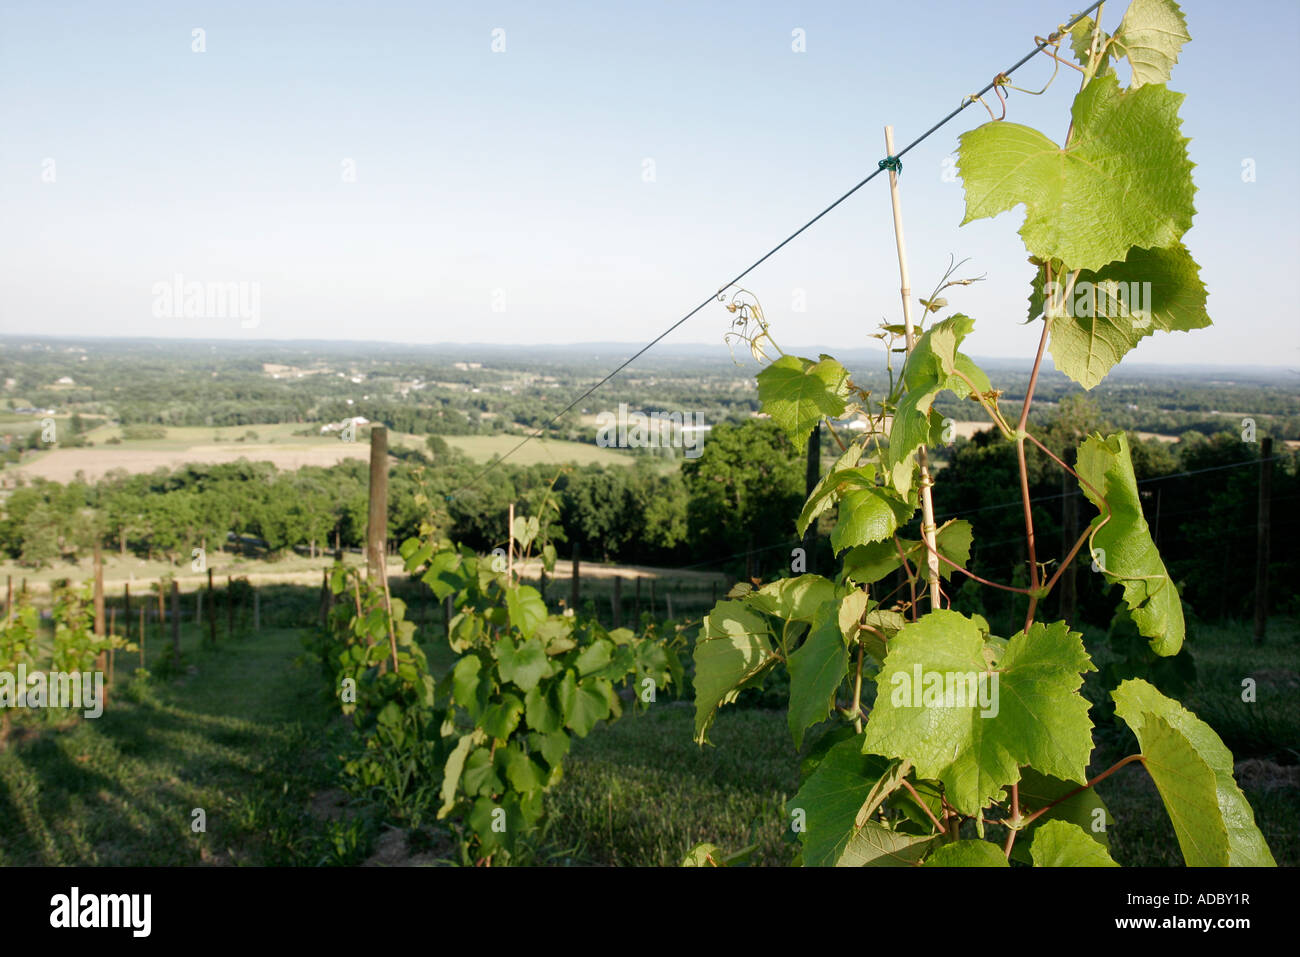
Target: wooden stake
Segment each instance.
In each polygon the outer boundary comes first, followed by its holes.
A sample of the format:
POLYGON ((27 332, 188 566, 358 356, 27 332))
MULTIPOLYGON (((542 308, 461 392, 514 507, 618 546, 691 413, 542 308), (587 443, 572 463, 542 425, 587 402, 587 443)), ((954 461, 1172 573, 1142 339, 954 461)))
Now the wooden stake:
POLYGON ((138 634, 140 665, 142 669, 146 667, 146 658, 145 654, 146 640, 146 605, 142 602, 139 608, 139 630, 138 634))
MULTIPOLYGON (((821 439, 820 420, 813 427, 808 439, 806 454, 805 499, 810 498, 820 478, 821 460, 821 439)), ((802 545, 805 557, 805 572, 816 573, 814 557, 817 532, 815 519, 808 526, 803 537, 802 545)))
POLYGON ((571 586, 570 607, 576 616, 578 610, 580 598, 580 546, 575 542, 573 546, 571 564, 571 586))
POLYGON ((179 599, 179 589, 178 582, 173 578, 171 585, 171 613, 172 653, 173 663, 179 670, 180 660, 180 622, 179 599))
POLYGON ((115 673, 115 650, 111 646, 111 640, 115 635, 115 627, 116 607, 109 609, 109 627, 110 647, 108 653, 108 671, 109 673, 108 684, 112 685, 115 673))
MULTIPOLYGON (((93 591, 94 613, 94 634, 101 639, 105 636, 105 608, 103 588, 103 564, 100 544, 97 540, 94 547, 94 582, 93 591)), ((97 670, 104 671, 107 659, 106 653, 102 650, 97 657, 97 670)))
POLYGON ((621 587, 622 577, 616 574, 613 580, 613 590, 611 600, 613 616, 613 623, 615 628, 621 627, 621 587))
POLYGON ((228 639, 233 639, 234 623, 234 611, 233 580, 232 576, 228 576, 227 590, 225 594, 225 600, 227 615, 227 633, 228 639))
POLYGON ((330 607, 329 595, 330 597, 329 574, 328 570, 323 570, 322 583, 320 595, 320 616, 322 629, 328 628, 328 619, 330 607))
MULTIPOLYGON (((931 610, 940 609, 939 562, 936 545, 936 530, 931 489, 933 484, 928 466, 926 446, 921 445, 916 452, 920 473, 920 494, 922 509, 922 535, 927 547, 927 577, 931 610)), ((889 173, 891 198, 900 276, 900 292, 902 300, 907 352, 910 358, 916 340, 911 311, 911 293, 897 172, 891 169, 889 173)), ((894 157, 893 128, 887 125, 884 129, 887 155, 894 157)))
POLYGON ((1254 640, 1257 645, 1263 645, 1266 633, 1268 602, 1268 567, 1270 555, 1270 518, 1273 463, 1271 436, 1261 439, 1261 459, 1257 519, 1257 544, 1254 621, 1254 640))
POLYGON ((254 586, 253 597, 253 629, 255 633, 260 633, 260 593, 254 586))
POLYGON ((209 638, 211 646, 215 647, 217 643, 216 618, 216 603, 213 580, 213 570, 209 567, 207 570, 207 592, 209 601, 208 624, 209 638))
POLYGON ((387 432, 385 426, 373 426, 371 432, 369 483, 369 502, 367 532, 367 573, 373 583, 386 577, 385 555, 388 491, 387 432))
POLYGON ((508 583, 512 586, 514 583, 513 561, 514 553, 513 528, 515 507, 512 501, 508 508, 507 563, 508 583))

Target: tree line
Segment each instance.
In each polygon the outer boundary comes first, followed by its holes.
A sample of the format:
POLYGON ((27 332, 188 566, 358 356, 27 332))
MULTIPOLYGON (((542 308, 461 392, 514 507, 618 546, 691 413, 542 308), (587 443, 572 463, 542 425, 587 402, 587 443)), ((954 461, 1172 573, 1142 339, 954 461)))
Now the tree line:
MULTIPOLYGON (((547 534, 566 558, 576 546, 585 559, 635 564, 721 568, 739 577, 772 576, 790 568, 792 549, 801 544, 793 526, 805 491, 804 457, 769 419, 720 425, 711 432, 700 457, 675 468, 645 457, 628 466, 499 465, 488 470, 432 436, 429 454, 403 449, 390 476, 388 537, 399 542, 429 528, 484 552, 505 543, 508 507, 536 515, 549 495, 558 505, 547 534)), ((12 492, 0 517, 0 544, 10 557, 33 567, 85 556, 97 543, 121 553, 188 563, 193 547, 219 547, 233 536, 265 553, 364 547, 369 479, 364 461, 279 472, 271 463, 242 461, 133 475, 111 474, 95 484, 37 481, 12 492)), ((1133 457, 1147 520, 1185 599, 1196 614, 1211 618, 1249 614, 1253 596, 1259 446, 1227 432, 1210 437, 1188 432, 1178 444, 1133 441, 1133 457)), ((934 451, 945 464, 935 503, 937 515, 960 514, 974 525, 971 571, 1013 585, 1027 581, 1014 446, 991 431, 934 451)), ((1049 558, 1084 528, 1096 512, 1036 450, 1029 461, 1035 526, 1049 558)), ((1108 427, 1090 401, 1069 398, 1044 430, 1044 442, 1059 455, 1076 446, 1078 437, 1108 427)), ((1300 522, 1300 482, 1293 453, 1275 463, 1272 524, 1278 541, 1300 522)), ((1107 623, 1117 597, 1084 562, 1065 595, 1084 620, 1107 623)), ((1271 591, 1282 602, 1296 602, 1284 585, 1299 570, 1290 551, 1274 548, 1270 567, 1271 591)), ((1015 617, 1021 597, 984 588, 979 603, 965 610, 1015 617)), ((831 567, 830 545, 823 533, 808 558, 808 570, 831 567)), ((958 574, 950 586, 955 608, 975 601, 958 574)), ((839 450, 827 435, 824 462, 839 450)))

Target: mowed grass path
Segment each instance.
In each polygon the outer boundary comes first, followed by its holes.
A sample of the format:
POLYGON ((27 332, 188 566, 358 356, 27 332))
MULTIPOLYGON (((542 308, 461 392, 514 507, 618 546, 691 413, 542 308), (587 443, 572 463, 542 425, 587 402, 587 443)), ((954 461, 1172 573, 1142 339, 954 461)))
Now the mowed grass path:
POLYGON ((157 677, 127 693, 131 654, 119 653, 116 690, 101 718, 73 718, 60 728, 45 724, 16 730, 0 757, 0 864, 89 865, 182 865, 206 863, 323 863, 329 858, 327 829, 308 812, 314 793, 332 786, 330 751, 337 750, 337 732, 325 731, 323 706, 313 697, 312 675, 292 666, 301 646, 296 630, 273 630, 223 643, 216 651, 198 652, 199 630, 188 627, 181 646, 198 672, 171 679, 157 677), (195 808, 206 814, 206 834, 192 831, 195 808))

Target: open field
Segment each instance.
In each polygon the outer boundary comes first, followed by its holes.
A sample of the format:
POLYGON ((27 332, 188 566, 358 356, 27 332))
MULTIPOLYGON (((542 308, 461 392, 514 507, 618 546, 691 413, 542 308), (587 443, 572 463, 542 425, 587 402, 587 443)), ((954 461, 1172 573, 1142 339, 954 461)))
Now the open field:
MULTIPOLYGON (((6 477, 40 478, 66 483, 79 477, 92 483, 114 469, 133 474, 148 473, 160 468, 175 469, 190 463, 214 464, 240 461, 269 461, 282 470, 293 470, 306 466, 331 466, 350 459, 367 460, 369 447, 363 442, 345 442, 336 436, 293 434, 318 425, 284 424, 216 428, 196 427, 168 427, 165 439, 121 440, 122 428, 104 425, 85 434, 93 446, 84 448, 57 448, 32 454, 20 464, 4 468, 6 477)), ((519 464, 556 463, 631 465, 636 459, 627 453, 581 443, 553 440, 532 440, 511 459, 519 464)), ((522 436, 501 434, 486 436, 448 436, 445 441, 477 461, 485 462, 510 450, 522 436)), ((426 449, 426 436, 389 431, 390 447, 426 449)), ((38 427, 39 423, 26 422, 23 427, 38 427)))
MULTIPOLYGON (((510 458, 513 463, 524 465, 554 463, 575 463, 581 465, 596 463, 608 465, 632 465, 636 458, 627 452, 581 443, 552 439, 535 439, 529 442, 510 458)), ((495 435, 445 436, 445 442, 476 460, 485 462, 498 455, 504 455, 524 438, 518 435, 499 434, 495 435)))

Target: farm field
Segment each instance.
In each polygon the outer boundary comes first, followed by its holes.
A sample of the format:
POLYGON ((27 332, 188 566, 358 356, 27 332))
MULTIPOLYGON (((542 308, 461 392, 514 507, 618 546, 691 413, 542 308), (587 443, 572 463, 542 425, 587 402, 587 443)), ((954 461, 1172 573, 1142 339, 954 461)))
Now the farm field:
MULTIPOLYGON (((20 464, 6 467, 3 474, 28 480, 40 478, 67 484, 81 476, 85 481, 94 482, 116 469, 131 474, 150 473, 159 468, 174 469, 190 463, 214 464, 240 461, 269 461, 281 470, 290 471, 306 466, 328 467, 347 460, 367 460, 369 450, 364 442, 344 442, 336 436, 302 435, 293 434, 316 426, 291 423, 221 428, 170 427, 164 439, 123 440, 109 446, 108 439, 122 439, 120 426, 102 426, 85 434, 92 448, 57 448, 32 454, 20 464)), ((521 464, 554 463, 629 465, 636 460, 628 453, 581 443, 551 439, 530 441, 512 460, 521 464)), ((483 436, 450 436, 445 441, 477 462, 485 462, 504 454, 520 441, 521 436, 503 434, 483 436)), ((390 446, 426 450, 425 436, 389 431, 390 446)))
MULTIPOLYGON (((537 439, 529 442, 511 457, 511 461, 524 465, 573 463, 578 464, 633 465, 637 458, 624 451, 576 442, 551 439, 537 439)), ((486 462, 497 456, 503 456, 519 443, 522 437, 518 435, 497 434, 493 435, 445 436, 447 443, 479 462, 486 462)))

